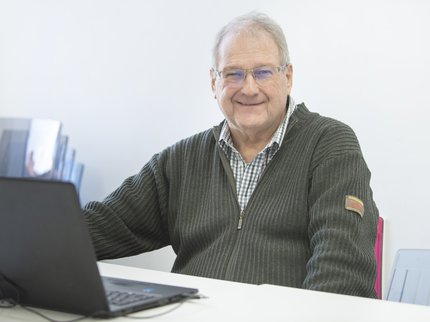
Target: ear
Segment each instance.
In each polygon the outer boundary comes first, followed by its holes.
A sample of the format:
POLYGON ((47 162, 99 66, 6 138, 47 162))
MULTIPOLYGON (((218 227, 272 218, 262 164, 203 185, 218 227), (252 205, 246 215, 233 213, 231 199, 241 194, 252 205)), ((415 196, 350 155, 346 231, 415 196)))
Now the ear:
POLYGON ((289 64, 287 67, 286 74, 287 80, 288 94, 290 94, 293 82, 293 68, 292 64, 289 64))
MULTIPOLYGON (((214 70, 213 68, 211 69, 210 70, 211 86, 212 91, 215 95, 216 93, 216 75, 214 70)), ((216 99, 216 96, 215 97, 216 99)))

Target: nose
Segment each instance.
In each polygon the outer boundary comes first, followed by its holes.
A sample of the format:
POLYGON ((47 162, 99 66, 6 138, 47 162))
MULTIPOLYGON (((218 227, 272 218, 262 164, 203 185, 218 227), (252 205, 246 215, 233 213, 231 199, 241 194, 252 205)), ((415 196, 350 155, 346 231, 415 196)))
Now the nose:
POLYGON ((246 95, 251 96, 258 94, 259 90, 258 84, 256 82, 252 73, 250 72, 249 71, 246 75, 242 85, 241 91, 246 95))

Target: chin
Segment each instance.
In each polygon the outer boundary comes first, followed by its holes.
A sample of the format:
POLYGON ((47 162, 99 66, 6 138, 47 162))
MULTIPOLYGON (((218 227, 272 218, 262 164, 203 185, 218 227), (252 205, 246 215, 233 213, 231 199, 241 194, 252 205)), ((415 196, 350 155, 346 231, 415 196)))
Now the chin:
POLYGON ((239 128, 244 129, 249 129, 249 130, 253 129, 257 129, 262 127, 264 123, 265 122, 261 122, 261 119, 257 120, 253 119, 244 120, 242 119, 243 120, 239 120, 235 123, 237 124, 239 128))
POLYGON ((266 122, 266 117, 267 117, 266 113, 259 111, 248 111, 238 114, 236 114, 236 119, 238 124, 247 124, 251 125, 253 124, 257 125, 258 124, 262 124, 266 122))

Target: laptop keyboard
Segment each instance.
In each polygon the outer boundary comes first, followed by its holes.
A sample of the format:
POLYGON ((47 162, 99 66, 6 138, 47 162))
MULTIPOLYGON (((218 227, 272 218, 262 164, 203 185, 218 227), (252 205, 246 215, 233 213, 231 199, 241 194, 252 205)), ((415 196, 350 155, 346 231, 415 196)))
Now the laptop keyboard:
POLYGON ((119 306, 126 305, 136 302, 147 300, 153 298, 154 296, 146 294, 116 291, 107 291, 107 297, 110 304, 117 305, 119 306))

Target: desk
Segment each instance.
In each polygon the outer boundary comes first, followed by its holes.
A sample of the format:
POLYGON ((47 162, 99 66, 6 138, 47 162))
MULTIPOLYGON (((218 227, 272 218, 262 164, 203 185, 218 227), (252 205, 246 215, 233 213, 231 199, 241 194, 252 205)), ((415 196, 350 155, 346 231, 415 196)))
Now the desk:
MULTIPOLYGON (((335 322, 366 322, 397 321, 430 322, 430 307, 398 303, 313 291, 269 285, 254 285, 176 274, 103 263, 98 263, 102 275, 119 277, 161 283, 199 288, 200 292, 209 298, 204 299, 187 301, 170 313, 151 319, 151 321, 254 321, 266 321, 335 322)), ((0 321, 45 321, 35 315, 18 307, 11 309, 0 309, 0 321)), ((137 312, 133 316, 148 316, 164 312, 178 304, 173 304, 163 307, 137 312)), ((53 319, 64 320, 75 318, 75 315, 45 310, 39 310, 53 319)), ((121 317, 111 321, 132 321, 126 317, 121 317)), ((83 321, 101 321, 99 320, 87 319, 83 321)))

